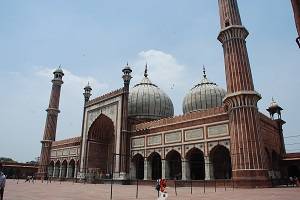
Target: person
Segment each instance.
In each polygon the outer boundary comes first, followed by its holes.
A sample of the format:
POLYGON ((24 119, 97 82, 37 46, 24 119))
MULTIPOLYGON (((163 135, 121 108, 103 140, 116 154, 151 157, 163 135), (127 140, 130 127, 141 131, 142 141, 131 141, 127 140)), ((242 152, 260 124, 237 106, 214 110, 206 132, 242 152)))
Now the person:
POLYGON ((1 170, 0 172, 0 199, 3 200, 4 191, 6 180, 6 178, 3 172, 1 170))
POLYGON ((160 185, 160 179, 157 179, 155 189, 157 190, 158 196, 159 198, 160 185))
POLYGON ((159 196, 158 200, 163 200, 167 199, 168 195, 167 191, 166 190, 166 185, 167 187, 166 183, 166 180, 164 179, 160 179, 160 187, 159 196))

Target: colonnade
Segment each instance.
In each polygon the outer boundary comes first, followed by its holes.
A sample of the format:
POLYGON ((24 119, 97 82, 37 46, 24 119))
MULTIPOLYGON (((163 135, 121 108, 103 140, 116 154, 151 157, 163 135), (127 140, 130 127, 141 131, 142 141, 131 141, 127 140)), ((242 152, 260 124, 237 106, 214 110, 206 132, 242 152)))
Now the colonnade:
POLYGON ((68 162, 65 159, 62 163, 59 161, 58 161, 54 163, 54 161, 50 162, 50 164, 48 167, 48 175, 49 177, 58 178, 76 178, 76 175, 78 171, 78 162, 76 162, 73 160, 72 160, 68 162))

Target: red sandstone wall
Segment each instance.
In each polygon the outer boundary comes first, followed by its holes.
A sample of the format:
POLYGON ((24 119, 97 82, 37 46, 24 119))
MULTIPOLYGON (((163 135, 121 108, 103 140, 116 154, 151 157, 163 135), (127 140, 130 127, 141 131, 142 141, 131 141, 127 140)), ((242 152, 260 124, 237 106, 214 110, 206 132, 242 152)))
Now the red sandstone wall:
POLYGON ((268 155, 265 159, 268 164, 269 169, 272 169, 272 152, 275 151, 278 156, 281 157, 284 155, 281 155, 281 147, 280 134, 277 123, 269 118, 262 114, 260 114, 260 128, 263 140, 264 146, 264 150, 268 152, 269 154, 269 158, 268 155))

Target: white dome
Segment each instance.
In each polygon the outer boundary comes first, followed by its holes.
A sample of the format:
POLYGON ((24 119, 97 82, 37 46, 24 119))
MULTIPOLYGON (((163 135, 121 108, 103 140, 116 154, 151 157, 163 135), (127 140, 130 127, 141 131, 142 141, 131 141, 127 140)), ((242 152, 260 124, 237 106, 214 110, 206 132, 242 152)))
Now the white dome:
POLYGON ((130 117, 142 119, 159 119, 167 117, 171 117, 174 115, 174 111, 173 104, 171 100, 168 95, 164 92, 156 85, 151 82, 148 77, 147 71, 146 69, 144 77, 140 83, 136 85, 131 89, 129 93, 128 106, 128 116, 130 117))
POLYGON ((207 79, 204 70, 204 75, 202 81, 191 89, 186 95, 183 102, 183 113, 185 114, 190 112, 209 109, 209 108, 220 107, 223 105, 223 99, 226 95, 226 91, 215 83, 212 82, 207 79))

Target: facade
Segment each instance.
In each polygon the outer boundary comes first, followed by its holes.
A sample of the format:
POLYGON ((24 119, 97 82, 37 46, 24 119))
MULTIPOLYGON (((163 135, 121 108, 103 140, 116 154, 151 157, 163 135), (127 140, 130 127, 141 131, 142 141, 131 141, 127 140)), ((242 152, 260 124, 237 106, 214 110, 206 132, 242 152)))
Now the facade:
POLYGON ((281 118, 281 107, 273 100, 268 109, 270 117, 266 116, 258 110, 257 103, 262 96, 255 91, 246 44, 247 30, 242 24, 236 0, 219 0, 221 29, 218 38, 223 47, 224 54, 227 90, 220 87, 215 83, 209 80, 204 69, 202 81, 188 91, 183 101, 183 114, 179 116, 174 116, 173 104, 169 96, 150 80, 146 65, 143 79, 140 83, 130 88, 131 70, 128 64, 123 68, 123 87, 102 96, 90 99, 92 89, 89 85, 84 88, 84 103, 81 136, 60 141, 55 141, 55 132, 58 110, 59 94, 63 73, 61 69, 55 71, 53 84, 56 90, 52 89, 41 153, 41 158, 39 170, 40 177, 50 176, 60 178, 72 178, 91 179, 112 178, 120 180, 129 180, 142 179, 146 181, 161 178, 184 180, 234 179, 239 186, 269 186, 270 179, 279 178, 287 175, 288 166, 284 167, 283 163, 293 162, 291 156, 285 152, 282 127, 285 122, 281 118))

